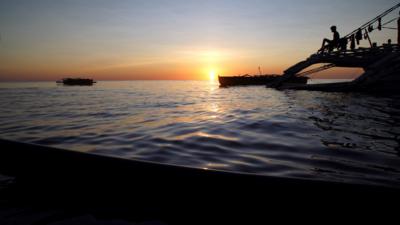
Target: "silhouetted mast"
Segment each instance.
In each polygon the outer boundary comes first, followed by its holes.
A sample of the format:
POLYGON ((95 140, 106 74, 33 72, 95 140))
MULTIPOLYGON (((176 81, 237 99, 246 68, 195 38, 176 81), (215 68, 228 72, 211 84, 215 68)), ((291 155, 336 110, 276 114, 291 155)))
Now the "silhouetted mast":
MULTIPOLYGON (((384 12, 368 22, 356 29, 352 32, 345 36, 345 38, 349 38, 353 35, 356 35, 359 30, 363 30, 368 29, 369 33, 370 32, 374 29, 371 30, 372 27, 374 23, 378 22, 378 30, 380 30, 382 29, 384 25, 388 24, 389 23, 382 24, 382 18, 384 17, 395 10, 400 7, 400 3, 398 4, 384 12)), ((395 20, 390 21, 391 22, 395 20)))

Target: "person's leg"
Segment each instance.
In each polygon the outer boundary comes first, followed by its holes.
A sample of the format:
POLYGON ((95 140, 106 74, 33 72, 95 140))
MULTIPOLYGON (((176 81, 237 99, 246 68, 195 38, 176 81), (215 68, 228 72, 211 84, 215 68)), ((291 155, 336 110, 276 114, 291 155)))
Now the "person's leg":
POLYGON ((329 40, 325 38, 324 40, 323 38, 322 47, 321 45, 321 50, 324 49, 325 46, 327 41, 329 40))
POLYGON ((330 45, 332 41, 326 38, 325 38, 322 43, 322 46, 320 50, 318 51, 322 53, 323 53, 326 47, 326 44, 330 45))

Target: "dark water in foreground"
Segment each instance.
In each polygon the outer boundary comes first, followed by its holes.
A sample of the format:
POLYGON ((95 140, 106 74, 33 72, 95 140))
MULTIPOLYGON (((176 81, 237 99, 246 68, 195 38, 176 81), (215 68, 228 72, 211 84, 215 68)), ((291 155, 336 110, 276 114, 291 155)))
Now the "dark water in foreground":
POLYGON ((347 94, 298 91, 287 91, 281 92, 263 87, 219 88, 217 83, 189 81, 136 81, 134 82, 101 82, 92 87, 72 87, 58 86, 52 82, 12 83, 0 83, 0 138, 9 139, 101 154, 203 168, 262 174, 274 176, 341 181, 355 183, 365 183, 400 187, 400 97, 376 97, 360 94, 347 94))

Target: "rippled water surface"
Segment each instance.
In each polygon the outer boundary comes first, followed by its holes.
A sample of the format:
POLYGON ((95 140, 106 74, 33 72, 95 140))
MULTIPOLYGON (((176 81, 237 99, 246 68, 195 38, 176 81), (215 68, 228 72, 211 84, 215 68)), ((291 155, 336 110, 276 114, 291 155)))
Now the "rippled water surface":
POLYGON ((296 91, 287 91, 281 92, 261 86, 253 87, 219 88, 217 83, 190 81, 130 81, 128 82, 101 82, 91 87, 76 87, 58 86, 52 82, 10 83, 0 83, 0 137, 15 140, 102 154, 203 168, 253 173, 285 177, 305 178, 395 186, 400 186, 400 155, 399 151, 400 131, 400 97, 376 97, 360 94, 349 94, 296 91))

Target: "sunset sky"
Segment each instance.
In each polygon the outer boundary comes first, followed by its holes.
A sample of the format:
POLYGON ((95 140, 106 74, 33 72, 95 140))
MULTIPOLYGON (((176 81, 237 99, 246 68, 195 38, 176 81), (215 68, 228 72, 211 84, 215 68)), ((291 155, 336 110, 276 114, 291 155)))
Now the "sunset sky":
MULTIPOLYGON (((171 79, 188 80, 209 79, 210 74, 233 75, 257 73, 259 65, 264 73, 280 73, 293 64, 306 58, 320 47, 323 38, 332 36, 329 29, 330 25, 337 25, 340 33, 344 35, 396 4, 398 0, 242 0, 120 0, 111 1, 104 0, 0 0, 0 80, 56 80, 66 76, 87 76, 99 80, 171 79)), ((372 38, 380 44, 390 38, 396 41, 396 31, 386 31, 385 35, 373 33, 372 38)), ((350 77, 355 75, 354 71, 337 71, 328 73, 329 78, 350 77)), ((399 14, 397 10, 388 19, 399 14)))

